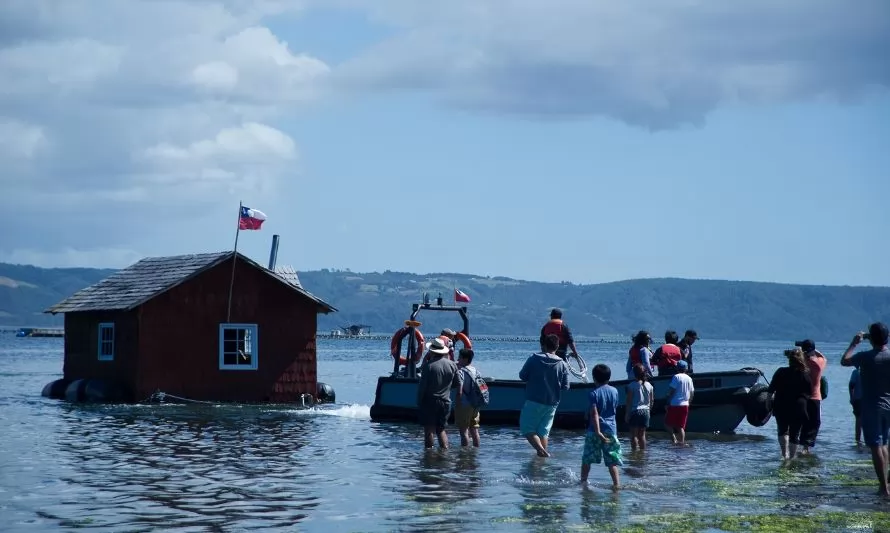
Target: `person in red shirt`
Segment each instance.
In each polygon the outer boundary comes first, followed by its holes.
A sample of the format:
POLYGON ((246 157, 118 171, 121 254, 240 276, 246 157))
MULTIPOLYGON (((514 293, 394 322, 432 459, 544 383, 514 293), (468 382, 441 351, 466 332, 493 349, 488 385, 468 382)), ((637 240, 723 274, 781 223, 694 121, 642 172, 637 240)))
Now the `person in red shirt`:
POLYGON ((811 388, 809 397, 807 401, 807 417, 802 432, 801 443, 803 447, 800 455, 806 455, 810 453, 810 448, 814 447, 821 424, 821 379, 827 362, 823 354, 817 350, 814 341, 808 339, 794 343, 801 348, 804 353, 810 377, 811 388))
POLYGON ((559 346, 556 352, 558 356, 565 360, 567 355, 568 349, 570 349, 574 357, 580 358, 577 351, 571 331, 562 319, 563 314, 561 309, 555 308, 551 310, 550 319, 541 329, 540 342, 543 344, 547 336, 552 334, 557 336, 559 340, 559 346))
POLYGON ((665 334, 665 343, 654 352, 652 359, 652 364, 658 365, 658 376, 674 375, 679 372, 677 362, 683 359, 682 353, 678 345, 679 337, 675 331, 669 330, 665 334))

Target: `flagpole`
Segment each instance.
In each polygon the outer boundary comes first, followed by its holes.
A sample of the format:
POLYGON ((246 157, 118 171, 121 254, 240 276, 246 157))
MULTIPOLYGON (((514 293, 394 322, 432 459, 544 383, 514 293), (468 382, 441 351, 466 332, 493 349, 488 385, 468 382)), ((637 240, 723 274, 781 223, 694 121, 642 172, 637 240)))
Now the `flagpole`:
POLYGON ((235 238, 230 283, 228 295, 227 315, 226 322, 230 322, 231 318, 231 314, 232 298, 236 264, 238 239, 240 232, 240 225, 241 213, 243 205, 243 201, 239 201, 238 215, 236 229, 236 234, 235 238))

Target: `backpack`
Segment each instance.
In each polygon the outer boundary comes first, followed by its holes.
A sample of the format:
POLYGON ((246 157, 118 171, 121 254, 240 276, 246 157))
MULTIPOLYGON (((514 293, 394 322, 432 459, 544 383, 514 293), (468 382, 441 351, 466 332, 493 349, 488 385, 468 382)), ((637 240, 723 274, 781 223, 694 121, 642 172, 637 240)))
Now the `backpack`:
POLYGON ((488 405, 490 397, 489 394, 488 386, 481 374, 475 369, 471 372, 465 366, 461 371, 465 370, 467 375, 472 379, 472 388, 474 392, 471 403, 474 408, 480 408, 488 405))
POLYGON ((821 399, 823 400, 827 398, 828 396, 828 382, 825 376, 823 375, 820 379, 820 385, 821 399))

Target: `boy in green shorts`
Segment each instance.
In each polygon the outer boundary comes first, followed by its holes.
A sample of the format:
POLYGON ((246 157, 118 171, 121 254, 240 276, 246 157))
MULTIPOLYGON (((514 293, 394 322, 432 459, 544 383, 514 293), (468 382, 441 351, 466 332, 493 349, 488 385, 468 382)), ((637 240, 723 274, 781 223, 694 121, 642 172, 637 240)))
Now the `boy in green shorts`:
POLYGON ((591 464, 604 462, 609 471, 613 485, 613 490, 619 488, 619 476, 618 467, 623 465, 621 447, 617 435, 616 415, 619 399, 617 389, 608 384, 611 377, 611 369, 606 365, 597 363, 592 372, 596 387, 589 393, 590 417, 582 456, 581 483, 587 482, 591 464))

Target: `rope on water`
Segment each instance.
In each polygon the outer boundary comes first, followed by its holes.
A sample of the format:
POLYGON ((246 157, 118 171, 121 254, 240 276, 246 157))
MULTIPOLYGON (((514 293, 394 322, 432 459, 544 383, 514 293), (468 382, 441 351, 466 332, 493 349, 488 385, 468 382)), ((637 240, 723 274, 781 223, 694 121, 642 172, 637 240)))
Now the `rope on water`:
POLYGON ((213 402, 191 399, 182 397, 157 390, 141 403, 163 403, 170 400, 179 403, 189 403, 211 405, 215 405, 219 402, 213 402))
POLYGON ((752 370, 757 371, 764 380, 768 387, 770 384, 769 380, 766 376, 760 369, 753 367, 745 367, 740 370, 745 371, 752 370))
POLYGON ((587 373, 587 367, 586 363, 583 358, 579 355, 573 354, 567 354, 566 359, 567 366, 570 372, 577 378, 585 383, 589 383, 589 379, 587 373), (569 361, 570 357, 578 360, 578 369, 573 368, 569 361))
MULTIPOLYGON (((215 402, 191 399, 178 396, 158 390, 157 390, 140 403, 162 403, 171 400, 175 403, 199 404, 208 405, 218 405, 224 402, 215 402)), ((310 394, 305 393, 300 396, 302 407, 309 407, 315 404, 315 398, 310 394)))

